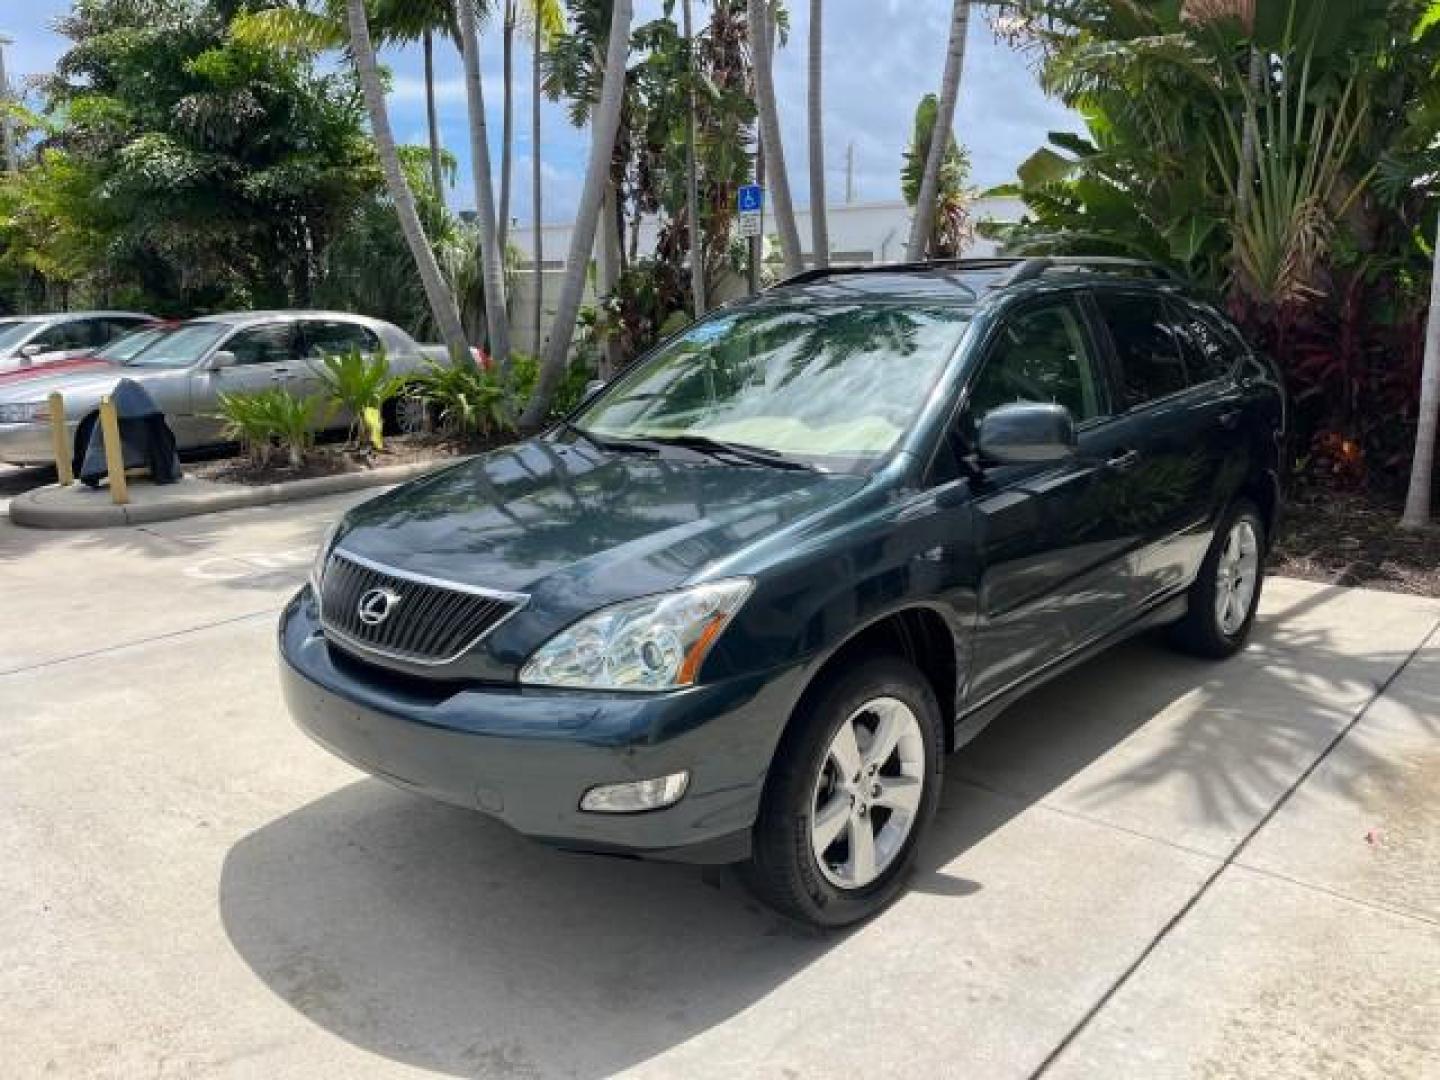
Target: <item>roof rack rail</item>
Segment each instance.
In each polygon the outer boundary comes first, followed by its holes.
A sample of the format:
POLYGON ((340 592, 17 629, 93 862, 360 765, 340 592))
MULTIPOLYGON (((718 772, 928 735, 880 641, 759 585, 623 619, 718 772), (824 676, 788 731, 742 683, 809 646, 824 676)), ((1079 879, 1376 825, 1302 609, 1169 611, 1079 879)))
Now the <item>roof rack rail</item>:
POLYGON ((1027 258, 1020 262, 1002 282, 1002 286, 1011 286, 1041 278, 1047 273, 1056 270, 1073 272, 1086 271, 1121 274, 1130 273, 1158 280, 1178 280, 1175 274, 1162 264, 1142 259, 1105 256, 1043 256, 1027 258))
POLYGON ((988 258, 951 258, 914 262, 886 262, 815 267, 777 282, 776 287, 798 285, 835 276, 876 273, 901 273, 931 270, 964 269, 1006 269, 1024 261, 1013 257, 992 257, 988 258))
POLYGON ((889 273, 923 272, 929 270, 1009 270, 995 287, 1012 286, 1037 279, 1052 271, 1081 272, 1088 270, 1100 273, 1128 274, 1160 280, 1179 281, 1177 274, 1162 264, 1141 259, 1109 256, 1043 256, 1035 257, 995 256, 971 258, 947 258, 915 262, 886 262, 843 266, 835 265, 811 268, 777 283, 777 287, 801 285, 838 276, 889 273))

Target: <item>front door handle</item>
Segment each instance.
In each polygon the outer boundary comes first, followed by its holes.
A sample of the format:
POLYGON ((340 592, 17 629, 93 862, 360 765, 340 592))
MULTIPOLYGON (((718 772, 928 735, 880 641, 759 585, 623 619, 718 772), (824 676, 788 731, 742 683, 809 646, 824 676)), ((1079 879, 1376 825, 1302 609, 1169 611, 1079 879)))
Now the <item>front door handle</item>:
POLYGON ((1218 419, 1220 426, 1228 430, 1234 430, 1238 425, 1242 414, 1240 409, 1236 408, 1232 408, 1224 411, 1219 414, 1218 419))
POLYGON ((1139 461, 1140 456, 1139 452, 1133 449, 1123 449, 1115 452, 1106 462, 1107 467, 1119 471, 1129 470, 1139 461))

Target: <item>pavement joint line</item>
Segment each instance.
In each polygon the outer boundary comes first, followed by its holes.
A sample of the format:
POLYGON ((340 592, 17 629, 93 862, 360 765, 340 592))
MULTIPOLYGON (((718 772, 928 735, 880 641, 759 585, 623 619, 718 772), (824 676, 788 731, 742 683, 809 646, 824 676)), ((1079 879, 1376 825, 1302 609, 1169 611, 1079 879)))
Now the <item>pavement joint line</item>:
POLYGON ((1354 896, 1342 891, 1252 864, 1236 860, 1233 864, 1235 868, 1252 874, 1280 881, 1373 911, 1383 912, 1398 917, 1440 927, 1440 918, 1409 908, 1396 907, 1376 901, 1354 896))
POLYGON ((1029 1080, 1040 1080, 1154 953, 1208 893, 1225 871, 1237 864, 1244 851, 1337 747, 1358 725, 1370 710, 1425 648, 1440 629, 1440 621, 1435 621, 1420 641, 1339 732, 1281 794, 1266 812, 1246 833, 1215 870, 1207 876, 1196 891, 1152 937, 1140 952, 1060 1040, 1030 1074, 1029 1080))
POLYGON ((162 633, 68 656, 54 658, 10 669, 0 670, 0 678, 30 673, 48 668, 103 656, 117 652, 264 617, 273 617, 281 608, 278 606, 222 619, 211 623, 206 623, 162 633))

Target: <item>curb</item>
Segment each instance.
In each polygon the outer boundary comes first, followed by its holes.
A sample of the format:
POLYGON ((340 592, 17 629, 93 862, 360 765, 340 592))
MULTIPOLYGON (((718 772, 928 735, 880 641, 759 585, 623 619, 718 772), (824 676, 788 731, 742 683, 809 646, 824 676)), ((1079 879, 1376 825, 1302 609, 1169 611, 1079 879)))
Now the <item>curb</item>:
POLYGON ((18 526, 41 529, 67 529, 117 527, 146 524, 220 512, 303 500, 400 483, 464 461, 464 456, 437 461, 422 462, 258 486, 211 484, 202 491, 187 495, 177 491, 174 499, 118 506, 108 502, 92 506, 54 506, 41 501, 45 495, 60 489, 52 484, 13 497, 8 508, 11 521, 18 526))

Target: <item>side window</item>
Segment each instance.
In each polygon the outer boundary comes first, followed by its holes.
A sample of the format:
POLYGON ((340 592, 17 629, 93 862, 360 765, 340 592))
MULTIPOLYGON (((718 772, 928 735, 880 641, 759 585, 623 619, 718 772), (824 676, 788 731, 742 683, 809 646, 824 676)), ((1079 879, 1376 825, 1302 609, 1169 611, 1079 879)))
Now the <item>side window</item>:
POLYGON ((54 351, 87 348, 93 344, 91 338, 94 320, 70 320, 50 327, 35 337, 31 343, 40 346, 43 351, 54 351))
POLYGON ((1007 320, 970 392, 970 416, 976 422, 995 407, 1016 402, 1058 403, 1068 408, 1077 423, 1103 415, 1101 382, 1080 315, 1067 301, 1029 308, 1007 320))
POLYGON ((362 325, 340 321, 310 321, 303 324, 304 344, 301 351, 305 357, 317 359, 326 356, 346 354, 354 350, 366 354, 376 354, 381 351, 381 343, 375 334, 362 325))
POLYGON ((96 335, 96 344, 105 344, 137 329, 145 324, 145 320, 134 319, 119 317, 112 317, 99 321, 99 331, 96 335))
POLYGON ((245 329, 236 333, 221 347, 235 354, 237 365, 248 365, 286 362, 292 360, 292 328, 290 324, 278 323, 245 329))
POLYGON ((1210 312, 1202 308, 1185 308, 1184 323, 1191 346, 1187 363, 1192 383, 1196 384, 1226 377, 1234 368, 1241 353, 1234 338, 1210 312))
POLYGON ((1181 338, 1169 318, 1162 297, 1118 293, 1101 290, 1095 294, 1095 299, 1113 339, 1120 365, 1124 407, 1132 408, 1183 390, 1189 385, 1181 338))

